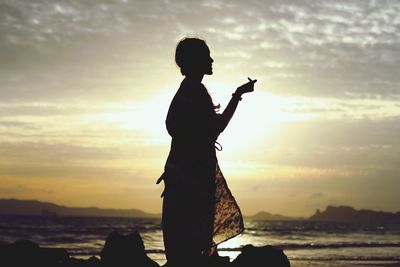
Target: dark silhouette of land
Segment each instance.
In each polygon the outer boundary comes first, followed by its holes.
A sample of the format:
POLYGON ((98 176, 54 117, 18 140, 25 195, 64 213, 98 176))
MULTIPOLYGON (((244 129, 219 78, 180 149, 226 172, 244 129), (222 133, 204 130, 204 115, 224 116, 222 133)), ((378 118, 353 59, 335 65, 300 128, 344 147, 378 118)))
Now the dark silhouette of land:
MULTIPOLYGON (((31 215, 54 216, 73 216, 96 217, 122 217, 145 218, 161 218, 161 214, 151 214, 138 209, 105 209, 94 207, 78 208, 80 207, 68 207, 47 202, 42 202, 34 200, 0 199, 0 215, 31 215)), ((395 213, 369 210, 365 209, 357 210, 352 207, 346 206, 329 206, 323 211, 318 210, 310 217, 293 217, 277 214, 273 214, 263 211, 257 213, 251 216, 245 216, 245 220, 284 221, 299 221, 303 220, 322 221, 350 221, 367 221, 390 222, 400 222, 400 212, 395 213)))
POLYGON ((0 199, 0 215, 32 215, 55 216, 72 216, 95 217, 124 217, 147 218, 158 218, 162 216, 159 214, 150 214, 138 209, 105 209, 94 207, 68 207, 47 202, 42 202, 35 200, 27 200, 5 199, 0 199))
POLYGON ((357 210, 352 207, 348 206, 342 206, 336 207, 332 206, 328 206, 324 211, 317 210, 315 214, 310 217, 309 220, 318 221, 332 221, 355 222, 357 221, 362 222, 369 222, 367 221, 376 222, 400 222, 400 212, 394 213, 389 212, 368 210, 366 209, 357 210))
POLYGON ((251 216, 245 216, 245 219, 250 220, 255 220, 274 221, 290 221, 297 220, 297 221, 301 220, 305 220, 308 218, 302 217, 291 217, 278 214, 272 214, 268 212, 262 211, 259 212, 251 216))

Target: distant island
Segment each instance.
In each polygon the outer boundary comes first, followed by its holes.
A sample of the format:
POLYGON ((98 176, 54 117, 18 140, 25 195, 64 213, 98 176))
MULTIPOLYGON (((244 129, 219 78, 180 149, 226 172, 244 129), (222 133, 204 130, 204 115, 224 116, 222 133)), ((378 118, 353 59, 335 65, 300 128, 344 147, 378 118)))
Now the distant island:
MULTIPOLYGON (((0 199, 0 215, 26 215, 51 217, 58 216, 72 216, 95 217, 122 217, 145 218, 161 218, 161 214, 151 214, 138 209, 108 209, 93 207, 68 207, 47 202, 42 202, 34 200, 0 199)), ((291 217, 278 214, 273 214, 263 211, 257 213, 251 216, 245 216, 245 220, 276 221, 301 221, 305 220, 316 221, 337 221, 341 222, 366 221, 391 222, 400 222, 400 212, 395 213, 362 209, 357 210, 349 206, 327 206, 324 211, 316 210, 315 214, 308 218, 302 217, 291 217)))
POLYGON ((299 221, 303 220, 316 221, 324 221, 347 222, 366 222, 370 221, 379 222, 400 222, 400 212, 394 213, 389 212, 368 210, 366 209, 357 210, 352 207, 348 206, 327 206, 325 210, 321 212, 318 208, 315 213, 315 214, 308 218, 298 217, 290 217, 277 214, 273 214, 266 212, 260 212, 252 216, 247 216, 244 218, 248 220, 281 221, 299 221))
POLYGON ((94 207, 68 207, 47 202, 42 202, 35 200, 27 200, 5 199, 0 199, 0 215, 39 215, 52 217, 57 216, 73 216, 96 217, 124 217, 147 218, 160 218, 161 214, 150 214, 138 209, 106 209, 94 207))
POLYGON ((328 206, 324 211, 317 210, 314 215, 312 215, 308 220, 317 221, 333 221, 354 222, 358 222, 356 221, 363 222, 367 221, 376 222, 400 222, 400 212, 394 213, 389 212, 368 210, 366 209, 357 210, 352 207, 348 206, 342 206, 336 207, 332 206, 328 206))
POLYGON ((250 216, 245 216, 245 219, 250 220, 256 220, 275 221, 292 221, 297 220, 297 221, 301 220, 305 220, 308 218, 300 217, 291 217, 278 214, 272 214, 268 212, 262 211, 250 216))

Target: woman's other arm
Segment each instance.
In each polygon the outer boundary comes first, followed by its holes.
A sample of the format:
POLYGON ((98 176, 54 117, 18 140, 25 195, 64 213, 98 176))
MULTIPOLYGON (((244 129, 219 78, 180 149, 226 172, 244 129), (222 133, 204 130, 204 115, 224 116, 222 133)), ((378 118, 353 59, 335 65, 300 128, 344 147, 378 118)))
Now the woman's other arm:
POLYGON ((186 97, 181 94, 177 94, 172 101, 167 114, 166 123, 167 130, 171 137, 184 137, 190 135, 189 131, 190 131, 191 127, 190 122, 191 122, 192 108, 193 105, 191 99, 186 97))

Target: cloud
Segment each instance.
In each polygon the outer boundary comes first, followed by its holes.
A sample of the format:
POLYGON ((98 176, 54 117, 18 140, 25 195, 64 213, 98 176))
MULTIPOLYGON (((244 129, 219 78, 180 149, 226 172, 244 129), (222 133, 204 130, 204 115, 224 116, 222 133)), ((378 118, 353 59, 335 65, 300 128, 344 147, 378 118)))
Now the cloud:
MULTIPOLYGON (((400 152, 400 142, 398 135, 400 122, 398 117, 378 120, 358 119, 339 119, 331 120, 327 119, 299 121, 292 121, 275 125, 263 138, 259 136, 255 146, 244 149, 239 155, 227 155, 223 157, 247 159, 258 166, 256 169, 272 171, 268 166, 274 165, 283 167, 288 166, 300 168, 315 168, 323 170, 339 170, 334 174, 338 176, 344 175, 350 177, 364 175, 370 173, 377 179, 382 176, 395 177, 399 171, 398 164, 398 156, 400 152), (389 172, 383 175, 385 169, 389 172)), ((253 122, 261 125, 269 119, 262 116, 253 122)), ((227 143, 222 140, 222 144, 228 149, 232 149, 227 143)), ((300 170, 294 170, 290 172, 300 174, 300 170)), ((322 172, 321 177, 326 176, 322 172)), ((306 174, 300 177, 306 177, 306 174)))
POLYGON ((116 89, 132 97, 155 90, 163 83, 172 81, 169 76, 177 74, 172 61, 174 48, 178 40, 187 34, 206 38, 216 58, 215 66, 233 65, 229 72, 215 72, 219 79, 232 79, 246 70, 261 79, 267 79, 273 93, 309 96, 331 96, 345 98, 351 96, 369 98, 376 96, 399 99, 400 81, 396 71, 400 58, 399 54, 400 38, 397 24, 400 4, 394 1, 381 2, 377 4, 363 1, 354 2, 340 1, 333 4, 328 1, 297 2, 293 1, 254 1, 250 4, 242 2, 221 2, 214 4, 208 1, 198 2, 186 1, 161 2, 157 1, 135 2, 113 1, 108 2, 56 1, 38 0, 26 2, 20 1, 7 1, 0 6, 1 24, 0 56, 6 60, 1 61, 5 70, 0 76, 3 81, 0 97, 9 99, 72 98, 77 95, 101 99, 124 99, 112 89, 116 89), (266 66, 262 62, 284 62, 284 65, 266 66), (145 79, 155 72, 161 80, 157 81, 145 79), (224 54, 239 56, 225 58, 224 54))
POLYGON ((55 191, 46 189, 35 188, 29 187, 22 185, 16 184, 18 185, 12 186, 0 186, 0 194, 8 196, 8 195, 13 196, 14 196, 18 195, 23 194, 21 195, 34 193, 47 194, 51 194, 55 193, 55 191))
MULTIPOLYGON (((30 0, 5 0, 0 5, 0 78, 2 85, 0 92, 0 151, 3 176, 42 176, 118 177, 123 180, 134 174, 138 177, 156 176, 157 166, 162 166, 168 150, 169 137, 165 133, 163 121, 166 110, 164 103, 169 101, 182 78, 173 61, 176 42, 184 36, 194 36, 206 39, 214 59, 214 75, 204 80, 221 82, 219 87, 235 88, 237 82, 249 76, 258 79, 256 93, 265 92, 287 99, 288 106, 279 106, 279 112, 271 114, 271 109, 259 101, 246 121, 254 120, 256 126, 262 126, 276 114, 296 118, 273 126, 254 150, 250 149, 233 160, 252 159, 245 164, 281 168, 282 176, 322 178, 326 177, 342 179, 337 187, 332 183, 332 199, 351 199, 350 193, 342 197, 339 192, 350 185, 359 186, 363 181, 375 185, 367 194, 383 196, 372 190, 379 188, 391 191, 398 183, 399 128, 400 77, 397 70, 400 63, 400 36, 399 25, 400 3, 396 1, 333 1, 255 0, 250 2, 236 1, 128 1, 30 0), (161 95, 165 101, 150 103, 149 97, 161 95), (388 182, 384 185, 377 182, 382 177, 388 182)), ((326 189, 321 181, 316 188, 303 188, 303 198, 326 189)), ((373 203, 365 194, 357 196, 357 203, 373 203)), ((396 203, 391 192, 385 201, 396 203)), ((17 181, 8 190, 19 190, 17 181)), ((243 112, 250 107, 242 104, 243 112)))
POLYGON ((36 124, 26 122, 14 121, 0 121, 0 129, 4 128, 11 129, 9 128, 14 128, 26 130, 38 130, 38 127, 34 125, 36 124))
POLYGON ((346 119, 344 120, 359 119, 376 120, 396 118, 400 116, 400 110, 397 104, 397 101, 381 99, 372 99, 368 100, 350 99, 345 100, 330 98, 316 98, 312 99, 304 98, 293 99, 292 104, 282 108, 282 111, 286 113, 293 113, 308 114, 315 119, 321 118, 326 119, 346 119))
POLYGON ((320 192, 317 192, 312 194, 308 197, 311 199, 320 199, 325 197, 325 196, 324 194, 320 192))
POLYGON ((93 105, 91 106, 80 104, 61 104, 38 102, 18 102, 16 103, 0 102, 0 117, 7 118, 11 117, 26 116, 34 116, 43 117, 76 115, 91 114, 104 111, 105 109, 100 106, 93 105))

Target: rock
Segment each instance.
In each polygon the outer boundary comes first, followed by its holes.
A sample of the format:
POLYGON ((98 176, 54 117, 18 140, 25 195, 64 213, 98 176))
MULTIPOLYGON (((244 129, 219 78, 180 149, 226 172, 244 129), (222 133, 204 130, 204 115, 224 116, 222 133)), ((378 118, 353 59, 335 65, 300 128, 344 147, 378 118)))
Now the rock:
POLYGON ((108 236, 105 243, 104 247, 101 252, 101 262, 102 266, 109 267, 116 267, 114 266, 122 267, 126 266, 133 267, 131 266, 150 267, 159 267, 159 265, 148 257, 145 251, 144 245, 141 237, 138 232, 134 232, 128 235, 122 235, 116 231, 112 231, 108 236))
POLYGON ((271 246, 256 247, 252 245, 247 245, 242 248, 241 253, 237 257, 231 264, 234 267, 255 267, 259 266, 268 267, 290 267, 290 263, 287 257, 281 249, 271 246))
POLYGON ((6 244, 0 246, 0 256, 1 266, 13 267, 42 266, 50 266, 54 267, 63 266, 69 260, 69 256, 66 250, 61 248, 42 248, 37 244, 31 241, 27 240, 18 240, 13 244, 6 244))
POLYGON ((227 256, 220 256, 216 253, 215 255, 211 256, 208 260, 207 266, 212 267, 229 267, 231 266, 229 257, 227 256))
MULTIPOLYGON (((43 248, 31 241, 27 240, 18 240, 13 244, 0 244, 0 266, 11 267, 112 267, 160 267, 157 263, 149 258, 146 253, 143 241, 138 232, 134 232, 128 235, 122 235, 115 230, 108 235, 103 248, 100 254, 101 260, 93 256, 88 259, 79 259, 70 257, 66 250, 61 248, 43 248)), ((241 253, 233 262, 229 262, 229 257, 222 257, 216 254, 204 261, 192 260, 188 259, 188 263, 183 266, 220 267, 290 267, 290 263, 288 259, 281 249, 271 246, 256 247, 252 245, 247 245, 242 248, 241 253)), ((166 263, 165 267, 169 266, 166 263)))

